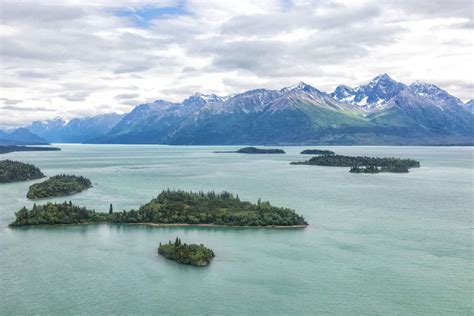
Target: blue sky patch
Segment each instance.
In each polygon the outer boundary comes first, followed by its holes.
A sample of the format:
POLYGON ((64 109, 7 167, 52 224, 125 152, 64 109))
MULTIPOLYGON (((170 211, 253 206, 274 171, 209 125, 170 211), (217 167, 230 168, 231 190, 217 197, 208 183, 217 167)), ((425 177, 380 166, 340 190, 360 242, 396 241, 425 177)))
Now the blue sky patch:
POLYGON ((115 11, 115 16, 128 17, 132 22, 132 23, 139 27, 143 27, 145 28, 149 26, 150 21, 161 18, 169 18, 173 16, 187 14, 187 12, 184 7, 181 3, 180 5, 171 7, 146 6, 133 8, 131 7, 123 8, 115 11))

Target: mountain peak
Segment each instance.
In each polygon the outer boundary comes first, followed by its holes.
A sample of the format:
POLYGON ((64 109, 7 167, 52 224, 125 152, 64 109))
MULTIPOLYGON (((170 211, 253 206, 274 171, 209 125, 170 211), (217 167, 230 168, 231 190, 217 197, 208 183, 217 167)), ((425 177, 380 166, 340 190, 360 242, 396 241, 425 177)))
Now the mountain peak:
POLYGON ((386 73, 383 73, 372 79, 368 84, 353 88, 344 85, 338 86, 331 96, 337 99, 337 100, 360 106, 364 109, 370 110, 376 107, 379 108, 384 107, 384 104, 407 86, 394 80, 386 73))
POLYGON ((224 101, 222 100, 224 99, 220 97, 215 94, 205 94, 198 92, 196 92, 185 100, 182 102, 185 104, 194 103, 199 103, 218 102, 224 101))
POLYGON ((283 88, 283 89, 292 90, 298 89, 299 90, 303 90, 308 87, 312 87, 311 86, 302 81, 297 84, 293 85, 283 88))
POLYGON ((280 90, 281 92, 286 93, 291 92, 295 92, 302 91, 311 93, 316 94, 320 94, 321 92, 317 89, 312 86, 301 81, 297 84, 290 86, 284 88, 280 90))
POLYGON ((390 84, 394 83, 398 83, 390 77, 387 73, 384 73, 377 76, 370 81, 369 86, 373 86, 378 85, 383 83, 384 84, 390 83, 390 84))
POLYGON ((444 100, 453 105, 461 105, 464 103, 458 98, 453 96, 446 91, 435 85, 436 84, 427 83, 419 81, 414 81, 409 87, 412 91, 421 96, 426 97, 444 100))

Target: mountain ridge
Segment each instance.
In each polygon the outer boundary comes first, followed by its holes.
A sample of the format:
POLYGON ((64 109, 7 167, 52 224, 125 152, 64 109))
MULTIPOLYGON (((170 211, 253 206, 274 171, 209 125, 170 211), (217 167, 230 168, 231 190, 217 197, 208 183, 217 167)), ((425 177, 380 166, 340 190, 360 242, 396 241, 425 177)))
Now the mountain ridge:
MULTIPOLYGON (((375 77, 367 84, 356 87, 340 85, 331 93, 324 92, 303 82, 277 90, 255 89, 224 97, 211 94, 196 93, 178 103, 161 100, 139 105, 126 114, 116 118, 116 122, 89 137, 83 137, 79 142, 100 143, 206 145, 224 145, 239 144, 260 145, 289 144, 394 145, 461 144, 473 143, 474 131, 474 116, 467 103, 432 84, 417 82, 408 85, 396 81, 385 73, 375 77)), ((38 123, 34 123, 29 126, 34 133, 38 123)), ((60 122, 54 120, 52 126, 60 122)), ((55 128, 43 128, 50 131, 55 128)))

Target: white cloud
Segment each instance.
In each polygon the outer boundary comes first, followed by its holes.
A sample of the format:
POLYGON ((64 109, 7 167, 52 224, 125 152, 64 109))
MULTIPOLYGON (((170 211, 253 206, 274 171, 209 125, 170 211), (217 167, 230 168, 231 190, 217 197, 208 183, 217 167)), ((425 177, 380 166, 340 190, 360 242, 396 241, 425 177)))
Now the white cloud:
POLYGON ((473 4, 469 1, 408 1, 392 0, 381 2, 375 0, 357 1, 342 0, 308 1, 271 0, 253 1, 132 1, 80 0, 56 1, 13 1, 3 0, 0 5, 0 127, 23 125, 33 120, 62 116, 66 119, 115 111, 129 111, 136 103, 160 98, 178 102, 196 91, 223 95, 257 87, 279 88, 302 80, 329 92, 338 84, 358 85, 381 73, 387 72, 396 79, 408 83, 418 80, 434 83, 465 100, 473 97, 472 70, 473 66, 473 4))

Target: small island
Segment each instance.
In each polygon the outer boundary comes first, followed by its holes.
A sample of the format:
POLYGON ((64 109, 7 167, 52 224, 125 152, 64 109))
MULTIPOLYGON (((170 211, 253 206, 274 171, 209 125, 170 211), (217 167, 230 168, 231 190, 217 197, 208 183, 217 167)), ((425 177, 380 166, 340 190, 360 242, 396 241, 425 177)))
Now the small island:
POLYGON ((420 167, 420 162, 412 159, 388 158, 383 158, 360 156, 327 155, 320 156, 315 156, 306 161, 296 162, 291 162, 292 165, 309 165, 328 166, 347 167, 351 167, 350 172, 353 173, 377 173, 382 172, 405 173, 410 171, 407 169, 420 167))
POLYGON ((6 160, 2 160, 0 163, 0 183, 5 183, 22 181, 38 179, 45 177, 45 175, 41 172, 39 168, 31 164, 23 163, 18 161, 6 160))
POLYGON ((158 253, 162 255, 166 258, 175 261, 179 263, 202 267, 208 265, 215 256, 213 250, 207 248, 202 244, 199 245, 195 244, 191 244, 181 243, 181 238, 177 238, 173 244, 170 240, 167 244, 160 244, 158 249, 158 253))
POLYGON ((255 204, 245 201, 241 201, 239 197, 227 192, 217 193, 212 191, 207 193, 201 192, 189 192, 178 190, 167 190, 161 192, 157 197, 137 210, 114 212, 111 205, 108 213, 100 213, 67 203, 55 204, 49 203, 43 206, 35 206, 30 210, 24 208, 16 213, 16 219, 11 226, 41 225, 48 224, 75 224, 101 222, 120 224, 143 224, 155 226, 195 226, 252 227, 283 228, 305 228, 308 224, 303 217, 291 209, 273 206, 268 202, 259 201, 255 204))
POLYGON ((253 154, 285 154, 285 151, 280 149, 265 149, 253 147, 245 147, 235 151, 216 151, 213 153, 234 153, 253 154))
POLYGON ((93 210, 86 209, 85 207, 74 206, 70 200, 69 202, 59 203, 52 203, 50 202, 44 205, 38 205, 34 204, 31 211, 24 207, 15 213, 16 218, 14 222, 10 224, 11 227, 20 226, 43 225, 77 224, 96 223, 104 222, 105 224, 108 220, 108 214, 104 213, 98 213, 93 210))
POLYGON ((59 151, 62 149, 55 147, 33 147, 29 146, 9 145, 0 145, 0 154, 4 154, 12 152, 36 151, 59 151))
POLYGON ((303 150, 300 154, 320 155, 335 155, 335 152, 329 150, 311 149, 305 149, 307 150, 303 150))
POLYGON ((27 194, 27 198, 32 199, 37 199, 54 197, 58 197, 76 194, 88 188, 92 187, 92 184, 90 180, 86 178, 81 176, 69 175, 62 174, 51 177, 47 180, 43 182, 34 184, 30 186, 27 194))

